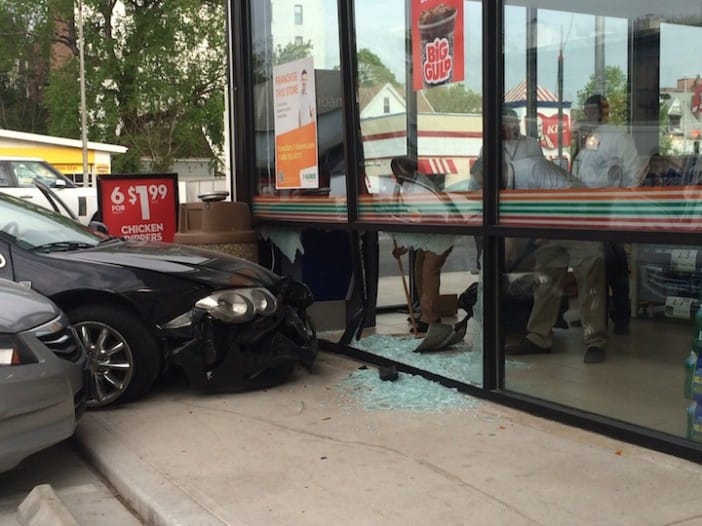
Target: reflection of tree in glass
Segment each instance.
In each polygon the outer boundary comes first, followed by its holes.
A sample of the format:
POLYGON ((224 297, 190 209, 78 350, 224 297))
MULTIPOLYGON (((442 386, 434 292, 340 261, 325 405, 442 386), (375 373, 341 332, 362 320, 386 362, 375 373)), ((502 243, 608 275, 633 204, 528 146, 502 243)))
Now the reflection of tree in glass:
POLYGON ((360 86, 371 86, 378 85, 382 86, 390 82, 394 87, 400 87, 401 85, 397 80, 395 76, 376 54, 367 48, 359 49, 357 56, 358 64, 358 81, 360 86))
POLYGON ((313 51, 313 46, 310 39, 306 42, 299 43, 289 42, 284 46, 278 45, 275 51, 273 61, 274 59, 274 64, 282 64, 306 57, 311 56, 313 51))
MULTIPOLYGON (((311 40, 301 43, 289 42, 284 46, 278 45, 268 59, 266 51, 255 51, 252 56, 253 64, 253 76, 255 84, 260 84, 265 82, 272 77, 272 65, 277 65, 313 55, 313 46, 311 40)), ((255 47, 260 49, 261 45, 255 47)))
POLYGON ((436 112, 455 113, 478 113, 482 112, 482 96, 478 93, 466 88, 462 83, 455 83, 447 86, 440 86, 424 90, 424 94, 436 112))
MULTIPOLYGON (((613 124, 624 125, 628 124, 628 112, 626 78, 622 69, 618 66, 606 66, 604 83, 606 96, 609 102, 609 122, 613 124)), ((593 74, 583 89, 578 91, 577 96, 578 97, 577 112, 574 120, 579 120, 583 119, 582 110, 585 101, 590 95, 599 93, 598 85, 596 76, 593 74)))

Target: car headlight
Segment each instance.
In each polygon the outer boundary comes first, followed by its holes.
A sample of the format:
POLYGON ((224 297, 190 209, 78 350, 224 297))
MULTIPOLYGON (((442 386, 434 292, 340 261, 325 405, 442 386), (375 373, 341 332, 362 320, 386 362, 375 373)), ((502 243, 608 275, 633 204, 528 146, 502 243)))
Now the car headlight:
POLYGON ((39 362, 36 357, 25 343, 18 337, 14 335, 0 334, 0 367, 21 365, 39 362))
POLYGON ((261 288, 243 288, 241 289, 231 289, 219 291, 197 301, 195 307, 206 311, 213 317, 222 321, 229 322, 242 323, 250 321, 257 315, 270 316, 277 310, 277 299, 268 290, 261 288))

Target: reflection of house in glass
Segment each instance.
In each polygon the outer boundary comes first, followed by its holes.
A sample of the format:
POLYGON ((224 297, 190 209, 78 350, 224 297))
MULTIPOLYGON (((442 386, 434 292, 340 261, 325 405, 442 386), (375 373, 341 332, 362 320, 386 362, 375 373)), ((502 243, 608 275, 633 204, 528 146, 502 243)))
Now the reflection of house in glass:
MULTIPOLYGON (((421 90, 417 94, 416 142, 419 170, 433 178, 440 187, 467 191, 470 168, 479 155, 482 144, 482 113, 448 113, 436 112, 421 90)), ((407 102, 401 88, 387 84, 361 87, 358 92, 363 153, 367 184, 371 193, 389 193, 394 187, 389 163, 393 157, 407 154, 407 102)), ((315 69, 315 75, 319 153, 320 189, 322 193, 333 187, 332 194, 345 193, 343 134, 344 129, 342 107, 341 80, 338 71, 315 69)), ((266 104, 257 104, 257 163, 261 174, 260 187, 271 190, 274 164, 273 115, 266 104)), ((557 98, 548 90, 539 87, 537 107, 538 126, 541 144, 547 158, 555 159, 558 154, 557 98)), ((514 109, 520 117, 522 133, 526 133, 526 84, 520 84, 506 94, 506 105, 514 109)), ((570 102, 563 102, 563 155, 568 158, 570 142, 570 102)), ((271 87, 266 83, 256 86, 256 99, 273 101, 271 87)))
POLYGON ((662 135, 668 139, 669 150, 661 153, 672 153, 678 155, 693 154, 699 154, 699 144, 702 133, 702 124, 699 119, 702 112, 700 101, 702 90, 702 82, 699 78, 678 78, 676 88, 662 88, 661 92, 663 121, 662 126, 662 135))
MULTIPOLYGON (((421 171, 433 177, 447 188, 466 190, 470 167, 478 156, 482 145, 482 115, 478 113, 436 113, 421 91, 417 95, 417 141, 418 163, 421 171)), ((407 104, 402 94, 389 83, 382 86, 360 88, 359 96, 361 124, 366 167, 373 192, 383 191, 382 179, 390 174, 389 164, 392 157, 406 154, 407 104)), ((537 111, 539 138, 546 158, 556 158, 558 154, 558 101, 556 96, 544 88, 537 88, 537 111)), ((522 133, 526 133, 526 83, 516 86, 506 94, 506 105, 514 109, 520 117, 522 133)), ((568 156, 570 141, 570 102, 564 102, 562 140, 564 156, 568 156)))

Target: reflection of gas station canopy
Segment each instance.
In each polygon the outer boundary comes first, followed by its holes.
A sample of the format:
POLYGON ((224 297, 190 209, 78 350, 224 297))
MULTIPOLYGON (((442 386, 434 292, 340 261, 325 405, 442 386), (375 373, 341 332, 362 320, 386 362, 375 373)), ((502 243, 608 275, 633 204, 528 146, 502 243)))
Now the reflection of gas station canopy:
MULTIPOLYGON (((509 107, 517 107, 526 105, 527 99, 527 85, 526 81, 522 81, 505 93, 505 105, 509 107)), ((557 107, 558 103, 558 97, 551 91, 541 86, 537 86, 536 90, 538 107, 557 107)), ((572 102, 568 101, 563 101, 563 108, 570 108, 572 102)))
MULTIPOLYGON (((559 101, 557 95, 542 86, 536 86, 536 119, 538 123, 538 139, 547 156, 550 157, 556 153, 552 150, 558 149, 559 141, 559 122, 561 122, 561 144, 569 145, 571 138, 570 121, 571 101, 559 101), (562 112, 562 120, 559 121, 559 105, 562 112)), ((527 81, 522 81, 505 93, 505 106, 514 109, 517 113, 520 119, 527 119, 527 81)))

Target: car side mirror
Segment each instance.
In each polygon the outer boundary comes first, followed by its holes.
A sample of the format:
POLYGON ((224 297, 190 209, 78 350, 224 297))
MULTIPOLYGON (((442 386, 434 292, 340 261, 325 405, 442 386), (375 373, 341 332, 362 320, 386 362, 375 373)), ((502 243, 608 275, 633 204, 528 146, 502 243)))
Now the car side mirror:
POLYGON ((98 232, 109 235, 109 230, 107 226, 107 225, 102 222, 98 221, 91 221, 88 226, 92 229, 98 232))

